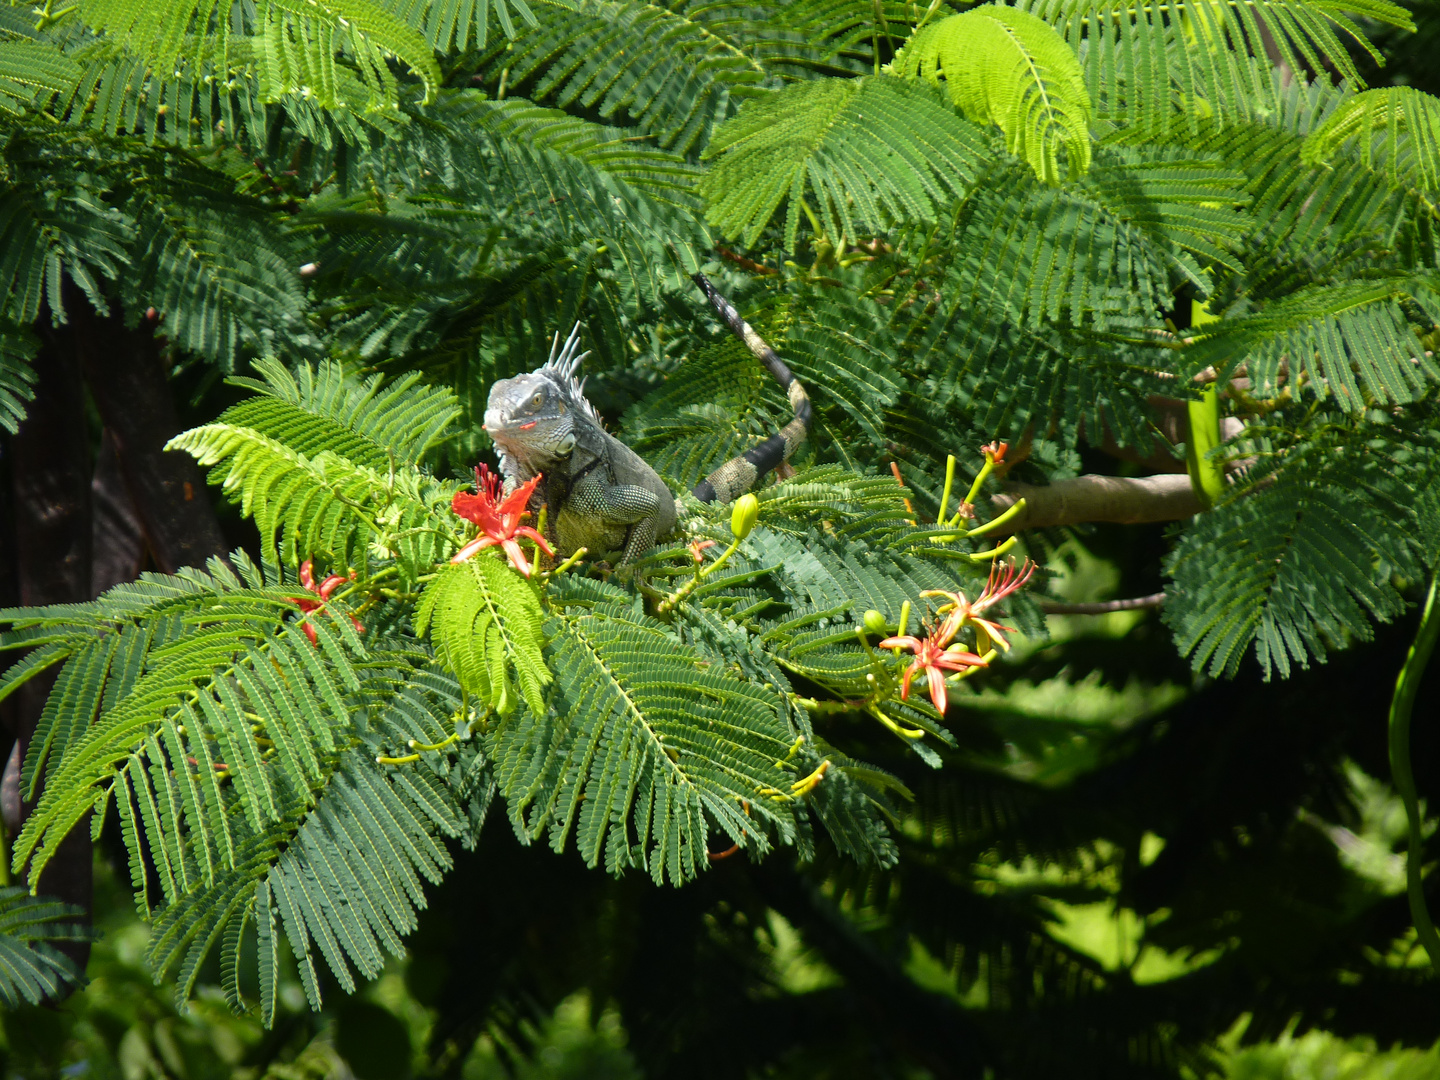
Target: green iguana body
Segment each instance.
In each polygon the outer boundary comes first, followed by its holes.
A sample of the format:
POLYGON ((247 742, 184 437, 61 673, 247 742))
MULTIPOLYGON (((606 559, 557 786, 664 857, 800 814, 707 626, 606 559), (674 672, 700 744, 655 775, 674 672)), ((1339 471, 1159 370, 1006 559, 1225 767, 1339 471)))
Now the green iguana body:
MULTIPOLYGON (((496 445, 507 492, 538 475, 543 477, 532 498, 532 510, 547 509, 547 535, 563 558, 584 546, 594 553, 621 551, 621 563, 630 563, 675 527, 676 509, 672 493, 654 470, 632 450, 605 431, 599 416, 585 397, 575 371, 586 354, 577 355, 578 325, 562 348, 557 333, 549 360, 535 371, 494 383, 488 399, 484 427, 496 445)), ((751 488, 763 474, 787 460, 806 436, 811 418, 810 402, 803 387, 780 359, 701 274, 694 278, 732 331, 761 359, 787 390, 797 417, 778 433, 711 473, 692 492, 701 501, 730 501, 751 488)))

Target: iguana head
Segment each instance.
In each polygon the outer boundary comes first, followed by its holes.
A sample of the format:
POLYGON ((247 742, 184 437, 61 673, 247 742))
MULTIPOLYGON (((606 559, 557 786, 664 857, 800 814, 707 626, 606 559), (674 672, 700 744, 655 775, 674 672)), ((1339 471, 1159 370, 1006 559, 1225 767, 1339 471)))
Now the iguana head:
POLYGON ((568 457, 576 444, 578 424, 590 423, 599 428, 602 422, 583 394, 583 384, 575 379, 575 370, 589 352, 577 355, 578 323, 562 346, 557 332, 549 360, 535 371, 494 383, 489 394, 484 425, 486 431, 502 453, 522 463, 531 471, 542 471, 558 460, 568 457))

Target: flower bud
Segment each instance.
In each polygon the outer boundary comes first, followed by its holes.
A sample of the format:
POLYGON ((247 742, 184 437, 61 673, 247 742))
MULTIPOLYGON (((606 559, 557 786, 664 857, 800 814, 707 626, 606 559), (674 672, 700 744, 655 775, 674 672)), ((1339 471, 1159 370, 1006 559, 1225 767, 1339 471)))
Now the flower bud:
POLYGON ((864 613, 863 620, 866 630, 873 634, 880 635, 885 634, 888 628, 885 618, 878 610, 870 609, 864 613))
POLYGON ((754 494, 746 494, 737 500, 732 511, 731 524, 732 533, 738 539, 743 539, 751 533, 758 520, 759 512, 758 500, 754 494))

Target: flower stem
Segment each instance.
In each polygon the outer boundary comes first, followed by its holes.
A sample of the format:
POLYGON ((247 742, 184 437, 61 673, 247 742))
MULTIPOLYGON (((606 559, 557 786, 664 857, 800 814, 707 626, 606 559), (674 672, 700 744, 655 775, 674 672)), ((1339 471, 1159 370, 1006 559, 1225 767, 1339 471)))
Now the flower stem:
POLYGON ((742 539, 737 537, 723 553, 713 562, 697 571, 695 575, 657 605, 657 612, 662 615, 671 611, 692 593, 705 578, 725 564, 736 551, 742 539))
POLYGON ((435 744, 422 744, 413 739, 408 741, 407 746, 412 750, 429 752, 443 749, 459 741, 459 734, 453 733, 440 742, 435 744))
POLYGON ((1426 906, 1422 885, 1423 851, 1422 821, 1410 758, 1410 721, 1420 682, 1440 635, 1440 574, 1432 577, 1417 633, 1398 676, 1389 714, 1389 751, 1393 783, 1404 804, 1408 828, 1408 846, 1406 858, 1406 878, 1410 910, 1419 940, 1428 953, 1432 966, 1440 969, 1440 938, 1426 906))
POLYGON ((560 564, 544 575, 545 581, 553 578, 565 572, 578 562, 582 557, 588 553, 588 548, 584 547, 580 547, 573 554, 560 564))
POLYGON ((943 524, 951 495, 955 472, 956 460, 955 455, 947 455, 945 482, 936 521, 943 524))
POLYGON ((997 558, 1012 549, 1018 542, 1018 537, 1012 536, 997 547, 981 552, 972 553, 969 557, 972 561, 978 562, 997 558))
MULTIPOLYGON (((995 469, 995 460, 987 455, 985 463, 981 468, 961 505, 972 505, 977 497, 984 482, 995 469)), ((950 524, 958 524, 959 514, 957 513, 956 520, 950 524)))
POLYGON ((1001 514, 991 520, 968 531, 965 536, 972 537, 981 535, 1006 523, 1024 511, 1027 501, 1022 497, 1001 514))

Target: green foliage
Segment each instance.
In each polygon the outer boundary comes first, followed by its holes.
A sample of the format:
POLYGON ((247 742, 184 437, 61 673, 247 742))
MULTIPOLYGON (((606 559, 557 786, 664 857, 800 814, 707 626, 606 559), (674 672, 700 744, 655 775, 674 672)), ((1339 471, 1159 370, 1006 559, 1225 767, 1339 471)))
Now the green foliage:
POLYGON ((202 464, 217 466, 211 476, 237 495, 245 512, 252 513, 269 544, 281 544, 284 556, 293 566, 303 555, 320 554, 348 564, 371 542, 399 556, 412 577, 435 561, 449 538, 431 524, 437 508, 448 504, 451 491, 417 468, 418 461, 456 414, 452 394, 427 388, 414 390, 415 375, 380 391, 378 378, 347 380, 339 366, 328 362, 318 369, 302 368, 297 378, 274 361, 257 364, 265 380, 237 380, 263 395, 230 409, 215 422, 177 437, 169 446, 191 452, 202 464))
POLYGON ((751 95, 768 79, 767 67, 754 52, 772 52, 778 28, 715 5, 674 0, 670 3, 599 0, 582 5, 548 4, 541 7, 536 28, 488 58, 487 73, 497 80, 503 70, 510 85, 534 84, 533 98, 567 108, 579 106, 607 120, 625 117, 665 148, 687 153, 726 115, 730 98, 751 95))
POLYGON ((533 712, 544 713, 544 688, 552 679, 542 656, 541 625, 544 617, 535 590, 491 553, 460 564, 445 566, 427 586, 414 615, 416 633, 423 636, 429 631, 438 657, 456 675, 465 691, 476 696, 485 706, 507 717, 516 705, 511 673, 513 669, 525 702, 533 712))
POLYGON ((1184 3, 1165 9, 1120 9, 1086 0, 1035 0, 1020 7, 1052 26, 1078 53, 1083 42, 1085 80, 1099 117, 1156 135, 1216 115, 1239 119, 1263 116, 1276 101, 1269 63, 1261 61, 1273 47, 1275 61, 1292 71, 1335 71, 1339 80, 1358 83, 1358 72, 1345 38, 1374 57, 1375 52, 1354 17, 1384 25, 1413 29, 1410 13, 1388 0, 1358 0, 1334 4, 1307 3, 1302 0, 1266 0, 1248 5, 1184 3))
MULTIPOLYGON (((86 606, 6 612, 0 698, 47 670, 57 678, 20 781, 38 804, 13 852, 31 884, 82 819, 123 851, 154 969, 188 997, 210 979, 232 1007, 283 1021, 289 964, 310 1003, 379 976, 441 889, 466 893, 456 941, 493 935, 433 1008, 485 1016, 493 1046, 517 1046, 516 1001, 549 1011, 574 980, 523 951, 559 926, 602 944, 555 949, 648 1031, 635 1052, 654 1075, 786 1075, 913 1059, 898 1043, 766 1051, 734 1033, 810 1030, 812 1015, 873 1016, 975 1075, 1167 1076, 1209 1068, 1209 1041, 1245 1008, 1270 1038, 1297 1014, 1363 1025, 1347 1002, 1431 985, 1405 965, 1402 918, 1341 868, 1317 817, 1334 806, 1339 734, 1298 732, 1256 680, 1187 713, 1185 666, 1137 613, 1105 616, 1134 635, 1069 638, 1019 595, 997 616, 1020 628, 1012 652, 932 709, 922 673, 902 699, 907 657, 876 648, 910 604, 908 631, 938 615, 925 590, 981 594, 994 539, 935 524, 951 453, 962 495, 982 442, 1008 440, 1010 477, 1042 485, 1073 476, 1085 444, 1181 461, 1169 426, 1202 371, 1231 440, 1207 452, 1220 497, 1168 540, 1165 621, 1190 664, 1215 676, 1281 675, 1388 632, 1440 558, 1434 101, 1411 89, 1359 92, 1365 26, 1409 24, 1386 0, 1118 9, 1065 1, 966 10, 859 1, 494 4, 486 3, 228 7, 89 1, 48 21, 0 8, 0 318, 0 424, 16 426, 61 288, 135 325, 150 308, 177 364, 254 365, 250 397, 175 440, 257 524, 269 566, 245 558, 119 587, 86 606), (810 391, 815 423, 791 474, 759 491, 760 521, 717 572, 697 575, 730 540, 728 511, 679 496, 680 528, 623 574, 590 562, 522 579, 495 550, 450 564, 473 531, 450 510, 458 475, 490 449, 479 422, 491 382, 537 365, 555 329, 583 323, 591 399, 678 493, 792 416, 783 391, 696 299, 686 273, 709 272, 810 391), (683 961, 647 944, 616 911, 683 920, 683 961), (1260 760, 1292 776, 1243 772, 1233 789, 1257 794, 1233 814, 1203 781, 1260 760), (536 876, 536 896, 584 908, 537 931, 515 883, 536 876), (452 849, 477 847, 504 891, 457 881, 452 849), (1281 867, 1302 903, 1240 878, 1246 858, 1281 867), (781 908, 825 964, 783 956, 781 908), (1152 829, 1213 889, 1144 853, 1152 829), (693 952, 696 1007, 677 1022, 672 997, 693 952), (641 909, 633 879, 692 886, 641 909), (1304 924, 1319 959, 1278 963, 1304 924), (296 581, 304 562, 334 574, 326 596, 296 581), (1111 676, 1144 663, 1164 672, 1142 685, 1111 676), (498 796, 511 829, 481 830, 498 796), (1188 328, 1194 301, 1225 317, 1188 328), (538 841, 580 857, 536 861, 538 841), (1101 921, 1105 950, 1077 929, 1101 921)), ((1045 534, 1014 550, 1041 556, 1064 537, 1045 534)), ((1317 725, 1355 710, 1323 700, 1317 725)))
POLYGON ((853 80, 828 80, 801 84, 754 103, 716 132, 704 155, 720 159, 698 188, 710 205, 710 220, 727 235, 753 245, 783 202, 788 202, 785 228, 786 246, 793 251, 807 191, 820 207, 816 228, 838 237, 856 237, 901 220, 934 221, 941 206, 962 193, 974 177, 985 143, 977 130, 942 106, 938 96, 886 76, 853 80))
POLYGON ((712 830, 760 855, 769 849, 765 830, 778 827, 781 842, 793 842, 793 825, 771 799, 789 799, 790 775, 778 766, 792 741, 781 701, 770 691, 730 677, 680 641, 667 627, 634 611, 624 599, 606 591, 584 590, 562 602, 547 628, 547 657, 557 674, 553 712, 536 710, 501 724, 494 738, 497 780, 518 833, 538 838, 548 832, 551 846, 560 851, 573 830, 577 850, 591 867, 603 862, 613 874, 631 865, 649 872, 656 883, 689 881, 706 867, 707 836, 712 830))
POLYGON ((84 976, 72 960, 53 946, 53 941, 89 942, 95 934, 87 927, 61 920, 84 917, 84 909, 29 894, 22 888, 7 887, 0 890, 0 1003, 9 1009, 16 1009, 25 1001, 36 1004, 46 1000, 57 1000, 84 982, 84 976))
POLYGON ((1362 167, 1383 166, 1388 180, 1395 185, 1433 193, 1440 184, 1440 104, 1432 97, 1408 87, 1391 87, 1363 92, 1345 102, 1309 135, 1302 151, 1302 159, 1307 166, 1324 163, 1352 138, 1362 167))
POLYGON ((1344 409, 1358 412, 1375 401, 1408 402, 1424 396, 1440 372, 1422 347, 1407 315, 1415 311, 1432 324, 1440 315, 1440 297, 1435 280, 1427 277, 1382 277, 1332 286, 1311 286, 1297 291, 1257 313, 1221 323, 1209 323, 1197 335, 1196 363, 1204 367, 1209 360, 1228 374, 1238 362, 1246 363, 1253 385, 1268 396, 1280 390, 1282 363, 1290 380, 1309 381, 1319 396, 1333 395, 1344 409))
POLYGON ((33 399, 35 375, 31 362, 35 349, 35 343, 28 335, 0 330, 0 426, 13 434, 25 416, 25 403, 33 399))
POLYGON ((1440 476, 1434 429, 1404 430, 1373 420, 1348 424, 1340 421, 1325 441, 1293 444, 1254 467, 1231 499, 1188 529, 1169 558, 1168 570, 1175 584, 1164 618, 1176 631, 1177 644, 1195 665, 1217 675, 1235 673, 1251 643, 1264 674, 1288 677, 1294 664, 1302 666, 1371 633, 1366 614, 1382 620, 1397 618, 1407 607, 1397 584, 1418 579, 1433 555, 1431 510, 1413 493, 1430 491, 1440 476))
POLYGON ((1091 103, 1077 57, 1045 21, 1018 8, 986 4, 919 29, 896 57, 893 66, 898 73, 938 82, 943 74, 950 99, 970 120, 997 125, 1005 135, 1007 150, 1026 162, 1043 183, 1057 183, 1061 174, 1061 149, 1065 150, 1065 170, 1072 179, 1086 173, 1091 159, 1091 103))

